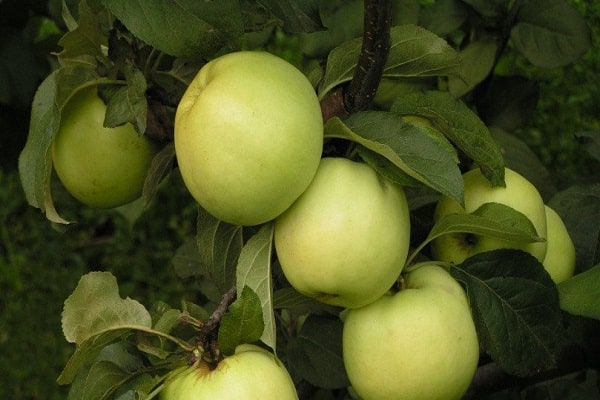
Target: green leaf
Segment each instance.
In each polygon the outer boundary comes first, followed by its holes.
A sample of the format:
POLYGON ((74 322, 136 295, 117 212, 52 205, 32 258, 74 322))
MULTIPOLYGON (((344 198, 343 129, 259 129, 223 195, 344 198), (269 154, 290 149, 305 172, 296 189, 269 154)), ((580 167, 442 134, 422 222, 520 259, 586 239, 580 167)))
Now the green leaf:
POLYGON ((274 290, 273 301, 273 305, 274 309, 284 309, 295 312, 297 314, 301 314, 327 312, 334 314, 339 313, 339 308, 327 305, 319 301, 300 293, 292 287, 286 287, 275 291, 274 290))
POLYGON ((449 90, 454 97, 461 97, 472 90, 490 74, 495 64, 496 56, 498 45, 496 38, 482 35, 479 39, 469 43, 459 54, 460 61, 460 75, 451 75, 448 80, 449 90))
POLYGON ((316 386, 329 389, 347 387, 349 383, 343 363, 342 352, 342 336, 343 324, 339 318, 313 315, 309 315, 303 324, 297 336, 290 342, 289 357, 292 368, 298 372, 308 382, 316 386))
MULTIPOLYGON (((383 77, 404 78, 417 78, 443 76, 455 73, 459 64, 458 54, 447 42, 434 34, 420 27, 413 25, 402 25, 391 28, 391 46, 383 73, 383 77)), ((324 78, 319 87, 319 97, 323 98, 327 93, 340 84, 351 80, 358 60, 362 45, 362 38, 357 38, 346 42, 332 50, 328 56, 324 78)))
POLYGON ((536 242, 545 241, 537 233, 531 221, 523 214, 503 204, 495 203, 486 203, 470 214, 450 214, 440 219, 431 229, 426 241, 429 242, 442 235, 454 233, 469 233, 477 235, 487 236, 515 242, 536 242))
POLYGON ((282 27, 284 31, 292 33, 307 32, 317 31, 323 29, 319 14, 319 0, 260 0, 259 3, 263 5, 266 9, 277 17, 283 22, 282 27))
POLYGON ((19 158, 19 172, 24 192, 27 200, 30 205, 41 209, 49 220, 59 223, 68 223, 56 211, 50 191, 50 182, 52 169, 51 154, 51 147, 54 137, 59 129, 62 109, 71 97, 85 86, 103 83, 103 79, 98 77, 94 69, 78 66, 61 68, 54 71, 40 84, 33 99, 29 130, 27 140, 19 158))
POLYGON ((561 282, 558 287, 561 309, 571 314, 600 320, 600 263, 594 267, 584 272, 578 274, 565 281, 561 282))
POLYGON ((509 0, 461 0, 465 3, 469 4, 475 11, 483 16, 491 18, 496 18, 504 16, 506 13, 509 2, 509 0))
POLYGON ((256 342, 261 338, 264 328, 263 314, 260 300, 256 293, 246 285, 240 294, 234 302, 230 305, 226 314, 222 317, 218 333, 218 348, 226 355, 233 355, 236 347, 240 344, 256 342))
POLYGON ((116 278, 108 272, 92 272, 82 276, 74 291, 65 301, 62 316, 62 326, 64 335, 67 341, 79 344, 100 333, 110 330, 137 326, 147 328, 152 326, 151 316, 144 306, 135 300, 128 298, 124 299, 120 298, 116 278))
POLYGON ((212 2, 188 0, 170 1, 162 0, 133 0, 124 2, 119 0, 103 0, 103 4, 136 36, 148 44, 170 55, 194 58, 205 58, 211 56, 217 51, 226 45, 236 48, 240 46, 243 33, 243 23, 238 0, 223 0, 216 2, 212 2))
POLYGON ((525 57, 536 66, 547 68, 554 68, 563 66, 574 61, 591 46, 591 32, 583 16, 565 0, 531 0, 524 3, 517 15, 517 22, 511 30, 511 38, 518 50, 522 52, 525 57))
POLYGON ((146 130, 148 104, 145 95, 147 87, 146 80, 142 72, 129 63, 125 66, 125 77, 128 85, 118 88, 109 100, 103 125, 106 127, 115 127, 128 122, 133 125, 138 134, 144 134, 146 130))
POLYGON ((463 1, 457 0, 437 0, 431 5, 422 9, 420 16, 419 24, 437 35, 444 36, 458 29, 466 21, 470 11, 463 1))
POLYGON ((149 167, 142 191, 142 197, 144 200, 144 205, 149 205, 151 200, 155 198, 155 196, 160 188, 160 184, 170 173, 173 169, 176 159, 174 147, 174 142, 169 142, 154 156, 149 167))
POLYGON ((259 231, 249 239, 242 249, 237 266, 237 275, 236 287, 238 293, 243 293, 244 287, 248 286, 259 297, 262 310, 262 315, 264 322, 264 329, 260 338, 263 343, 276 350, 276 324, 273 309, 273 283, 271 277, 271 260, 273 241, 273 224, 269 223, 261 227, 259 231))
POLYGON ((555 285, 539 261, 524 251, 503 249, 477 254, 461 264, 450 268, 450 273, 466 288, 479 338, 484 350, 492 357, 505 372, 518 376, 526 376, 554 367, 556 354, 564 335, 559 303, 558 292, 555 285))
MULTIPOLYGON (((79 14, 76 27, 72 30, 68 32, 57 43, 64 48, 58 55, 58 59, 62 66, 73 66, 80 65, 95 68, 99 60, 106 58, 106 56, 103 52, 102 47, 107 45, 107 38, 102 30, 102 26, 98 23, 99 19, 95 11, 90 8, 86 0, 79 2, 79 14)), ((107 21, 109 16, 104 15, 107 21)))
POLYGON ((64 385, 71 384, 77 375, 82 369, 91 364, 105 347, 123 338, 132 331, 127 328, 110 330, 92 337, 78 344, 76 350, 67 362, 57 380, 58 384, 64 385))
POLYGON ((584 271, 599 263, 600 261, 600 183, 592 184, 580 184, 574 185, 563 191, 555 195, 548 203, 562 218, 576 247, 576 273, 584 271))
POLYGON ((434 189, 451 197, 462 204, 463 198, 461 173, 455 161, 455 155, 437 141, 411 124, 405 123, 401 117, 390 112, 369 111, 352 114, 344 123, 336 118, 329 119, 325 127, 325 137, 335 137, 353 141, 384 157, 412 178, 434 189))
POLYGON ((197 229, 197 244, 200 255, 200 265, 202 269, 201 274, 205 275, 214 282, 221 294, 225 293, 236 283, 236 270, 239 256, 242 250, 243 240, 241 226, 229 224, 219 220, 211 215, 199 206, 198 210, 197 229))
POLYGON ((77 398, 83 400, 92 400, 109 399, 116 389, 117 389, 130 378, 130 374, 122 370, 114 363, 107 361, 100 361, 93 364, 86 375, 84 381, 79 384, 77 398))
POLYGON ((413 92, 397 99, 392 106, 391 111, 404 115, 413 115, 428 119, 431 123, 469 157, 479 165, 485 177, 495 186, 500 186, 504 184, 504 162, 502 154, 498 145, 492 137, 488 128, 475 113, 462 102, 447 92, 435 91, 413 92))

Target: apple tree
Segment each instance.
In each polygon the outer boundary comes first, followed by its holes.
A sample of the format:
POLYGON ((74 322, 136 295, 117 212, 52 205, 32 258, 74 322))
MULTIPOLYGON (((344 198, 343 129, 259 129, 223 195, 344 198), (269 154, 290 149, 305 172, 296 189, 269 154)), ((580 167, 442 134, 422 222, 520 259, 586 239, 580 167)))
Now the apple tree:
MULTIPOLYGON (((50 223, 69 224, 55 190, 64 188, 87 207, 117 207, 126 214, 141 215, 167 180, 186 186, 197 203, 196 234, 181 244, 170 265, 181 279, 200 288, 195 301, 149 304, 119 296, 119 277, 100 270, 84 275, 65 302, 61 318, 64 337, 75 348, 57 383, 70 386, 71 399, 174 399, 201 393, 212 398, 277 398, 326 399, 512 398, 533 397, 597 398, 600 345, 594 338, 600 316, 600 181, 597 176, 561 188, 517 133, 536 110, 537 93, 534 76, 517 75, 517 64, 541 73, 573 63, 591 47, 591 31, 582 14, 567 0, 527 0, 177 1, 63 0, 62 17, 68 30, 60 40, 55 69, 40 84, 33 100, 28 140, 19 158, 19 174, 29 204, 42 210, 50 223), (237 376, 212 389, 201 377, 222 373, 248 345, 269 359, 241 366, 237 376), (283 382, 269 382, 270 372, 258 381, 263 364, 283 372, 283 382), (190 381, 181 371, 191 368, 198 378, 190 381)), ((578 134, 594 159, 599 159, 597 130, 578 134)))

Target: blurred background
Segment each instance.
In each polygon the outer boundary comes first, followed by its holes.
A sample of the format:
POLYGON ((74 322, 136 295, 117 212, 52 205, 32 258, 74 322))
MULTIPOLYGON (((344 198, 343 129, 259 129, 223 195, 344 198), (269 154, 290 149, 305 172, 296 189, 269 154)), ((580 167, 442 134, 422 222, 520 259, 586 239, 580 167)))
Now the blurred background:
MULTIPOLYGON (((0 399, 65 399, 67 394, 66 388, 57 386, 56 379, 74 349, 62 336, 60 318, 63 302, 75 287, 80 276, 91 270, 109 270, 118 277, 123 297, 130 296, 148 305, 161 300, 177 307, 182 298, 193 298, 193 284, 181 282, 172 271, 171 258, 184 239, 195 232, 196 207, 174 173, 165 183, 153 205, 140 217, 121 211, 99 211, 80 207, 57 188, 57 202, 66 216, 77 223, 64 227, 54 226, 36 209, 28 206, 21 188, 17 168, 17 160, 28 134, 30 107, 37 86, 56 65, 52 52, 60 51, 57 42, 66 29, 61 21, 61 0, 0 0, 0 399)), ((537 81, 540 91, 538 105, 528 125, 516 132, 532 149, 554 177, 558 188, 597 176, 600 147, 582 147, 587 132, 600 130, 600 2, 593 0, 570 0, 585 17, 593 31, 593 47, 578 61, 562 69, 541 71, 516 57, 510 67, 517 73, 537 81)))

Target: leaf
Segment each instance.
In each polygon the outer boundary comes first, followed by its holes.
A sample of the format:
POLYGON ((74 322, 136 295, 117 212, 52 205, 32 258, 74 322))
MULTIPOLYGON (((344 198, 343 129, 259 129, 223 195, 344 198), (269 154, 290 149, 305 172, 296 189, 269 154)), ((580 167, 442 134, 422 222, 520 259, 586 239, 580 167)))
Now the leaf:
POLYGON ((509 0, 462 0, 463 2, 468 4, 476 11, 483 16, 491 18, 496 18, 504 16, 506 13, 507 7, 509 3, 509 0))
POLYGON ((436 140, 425 134, 413 125, 405 123, 400 116, 388 112, 368 111, 353 114, 344 123, 336 118, 329 119, 325 127, 325 137, 335 137, 353 141, 384 157, 409 176, 462 203, 463 199, 461 174, 455 161, 454 154, 436 140))
POLYGON ((86 400, 109 399, 111 394, 130 378, 130 374, 122 370, 114 363, 107 361, 100 361, 93 364, 86 375, 84 381, 80 383, 78 396, 77 398, 81 400, 86 400))
POLYGON ((484 350, 492 357, 505 372, 518 376, 526 376, 554 367, 556 353, 564 334, 559 304, 558 292, 554 283, 539 261, 528 253, 517 250, 500 249, 475 255, 459 265, 450 267, 450 274, 463 285, 468 295, 479 338, 484 350))
POLYGON ((133 125, 138 134, 144 134, 146 130, 148 104, 145 95, 147 87, 146 80, 142 72, 129 63, 125 66, 125 75, 127 82, 126 86, 118 88, 107 104, 107 108, 103 126, 112 128, 129 122, 133 125))
POLYGON ((263 319, 262 309, 260 300, 254 291, 245 285, 241 293, 233 303, 229 306, 228 311, 221 319, 218 335, 218 348, 226 355, 230 355, 234 354, 236 347, 240 344, 257 342, 261 337, 265 326, 263 319))
POLYGON ((197 229, 197 244, 200 256, 200 267, 203 269, 201 273, 209 278, 214 282, 221 294, 225 293, 236 283, 236 269, 242 248, 243 242, 241 226, 229 224, 219 220, 211 215, 199 206, 198 210, 197 229))
POLYGON ((564 0, 531 0, 524 3, 517 15, 517 22, 512 28, 510 37, 519 51, 531 62, 537 66, 547 68, 557 68, 572 62, 585 52, 591 45, 591 32, 584 18, 577 10, 564 0))
POLYGON ((116 279, 113 275, 107 272, 90 272, 82 277, 74 291, 65 301, 62 316, 62 327, 65 338, 70 342, 80 344, 90 338, 103 332, 115 329, 137 327, 151 328, 152 324, 150 314, 142 304, 130 298, 123 299, 119 297, 119 291, 116 279))
POLYGON ((260 300, 264 325, 264 329, 261 337, 261 341, 274 350, 276 349, 276 329, 275 318, 273 310, 273 291, 271 275, 271 260, 273 241, 273 223, 265 224, 254 236, 252 236, 242 249, 237 266, 237 275, 236 287, 238 293, 243 293, 244 287, 247 286, 254 291, 260 300))
MULTIPOLYGON (((458 55, 454 49, 448 45, 446 41, 432 33, 420 27, 413 25, 402 25, 391 28, 391 45, 383 75, 384 77, 403 78, 417 78, 449 75, 456 72, 459 65, 458 55)), ((319 97, 323 98, 327 93, 340 84, 351 80, 358 60, 362 45, 362 38, 357 38, 346 42, 332 50, 328 56, 324 78, 319 87, 319 97)))
POLYGON ((62 385, 71 384, 79 372, 84 368, 92 363, 106 346, 119 340, 131 332, 128 328, 110 330, 92 337, 78 344, 76 350, 67 362, 57 380, 58 384, 62 385))
POLYGON ((472 90, 490 74, 495 64, 498 45, 495 37, 483 36, 470 43, 463 49, 459 52, 460 64, 460 75, 451 75, 448 80, 449 92, 455 97, 461 97, 472 90))
POLYGON ((50 183, 52 168, 50 149, 55 135, 59 129, 62 109, 71 97, 78 91, 88 85, 99 84, 103 81, 92 68, 78 66, 61 68, 48 75, 38 88, 32 103, 32 107, 29 130, 27 140, 19 158, 19 172, 21 181, 27 200, 30 205, 41 209, 49 220, 59 223, 69 223, 56 212, 50 190, 50 183))
POLYGON ((537 233, 531 221, 523 214, 503 204, 495 203, 486 203, 470 214, 450 214, 440 219, 431 229, 426 241, 429 242, 442 235, 454 233, 468 233, 485 236, 494 237, 509 241, 518 242, 536 242, 545 241, 537 233))
POLYGON ((102 51, 102 46, 106 46, 107 42, 106 37, 99 23, 99 19, 94 11, 88 5, 87 1, 85 0, 79 2, 79 14, 76 27, 72 30, 68 32, 59 40, 58 45, 64 48, 58 55, 58 60, 62 66, 75 66, 80 65, 95 68, 99 60, 105 58, 105 54, 102 51))
POLYGON ((571 314, 600 320, 600 263, 594 267, 588 270, 578 274, 565 281, 561 282, 558 287, 561 309, 571 314))
POLYGON ((443 36, 448 34, 458 29, 466 21, 470 11, 463 1, 457 0, 437 0, 431 5, 422 9, 420 16, 419 24, 425 28, 438 35, 443 36))
POLYGON ((169 142, 154 156, 149 167, 142 191, 142 197, 146 206, 149 205, 151 200, 154 199, 160 187, 160 183, 166 178, 173 169, 176 159, 174 147, 174 142, 169 142))
POLYGON ((274 309, 285 309, 300 314, 311 313, 328 312, 332 314, 336 314, 339 313, 339 308, 327 305, 312 298, 300 293, 292 287, 287 287, 274 291, 273 304, 274 309))
POLYGON ((112 13, 136 36, 148 44, 166 53, 174 56, 196 58, 207 58, 226 45, 236 48, 240 46, 243 33, 243 25, 239 2, 235 0, 221 0, 217 2, 212 2, 188 0, 170 1, 162 0, 133 0, 124 2, 119 0, 102 0, 105 7, 112 13))
POLYGON ((315 0, 260 0, 259 2, 269 11, 283 21, 282 27, 285 32, 295 33, 319 31, 323 29, 319 15, 319 1, 315 0))
POLYGON ((431 123, 469 157, 479 165, 485 177, 495 186, 504 185, 504 162, 502 154, 498 145, 492 137, 488 128, 475 113, 459 100, 454 98, 450 93, 438 91, 429 91, 425 92, 413 92, 399 98, 393 103, 391 111, 403 115, 413 115, 428 119, 431 123))
POLYGON ((289 359, 292 366, 308 382, 318 387, 329 389, 347 387, 349 383, 344 367, 342 355, 342 336, 343 324, 339 318, 313 315, 309 315, 303 324, 296 338, 290 342, 289 359))
POLYGON ((600 183, 593 184, 580 184, 574 185, 563 191, 555 195, 548 203, 561 216, 574 243, 576 248, 576 273, 584 271, 599 263, 600 263, 600 183))

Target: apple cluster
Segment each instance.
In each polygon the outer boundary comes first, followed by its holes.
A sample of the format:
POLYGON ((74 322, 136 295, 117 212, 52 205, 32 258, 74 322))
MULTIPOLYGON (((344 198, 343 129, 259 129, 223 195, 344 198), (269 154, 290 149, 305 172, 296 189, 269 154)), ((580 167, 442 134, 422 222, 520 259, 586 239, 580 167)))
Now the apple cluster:
POLYGON ((459 264, 469 257, 482 252, 504 248, 524 250, 537 258, 555 283, 560 283, 573 275, 575 266, 575 247, 566 227, 558 213, 546 204, 536 187, 524 177, 511 169, 505 168, 505 187, 494 186, 485 178, 479 169, 474 169, 463 174, 465 207, 460 206, 455 200, 444 196, 437 204, 434 217, 435 222, 452 213, 472 213, 484 204, 495 203, 506 205, 519 212, 529 219, 536 231, 537 235, 546 240, 539 242, 517 242, 463 233, 457 233, 440 236, 432 244, 432 256, 438 260, 459 264))

